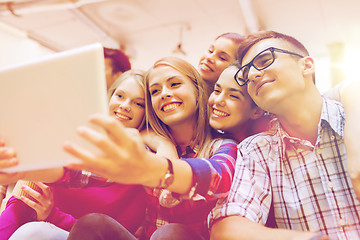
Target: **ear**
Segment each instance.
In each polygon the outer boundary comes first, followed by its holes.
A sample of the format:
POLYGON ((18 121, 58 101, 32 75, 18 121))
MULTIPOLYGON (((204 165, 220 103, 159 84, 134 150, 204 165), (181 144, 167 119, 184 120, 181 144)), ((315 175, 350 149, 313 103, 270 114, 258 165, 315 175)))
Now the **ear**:
POLYGON ((257 106, 254 107, 255 110, 250 117, 251 119, 255 120, 263 116, 265 111, 260 108, 257 106))
POLYGON ((309 76, 309 75, 312 76, 315 72, 314 59, 312 57, 308 56, 307 56, 302 59, 301 58, 302 64, 303 75, 306 76, 306 75, 309 76))

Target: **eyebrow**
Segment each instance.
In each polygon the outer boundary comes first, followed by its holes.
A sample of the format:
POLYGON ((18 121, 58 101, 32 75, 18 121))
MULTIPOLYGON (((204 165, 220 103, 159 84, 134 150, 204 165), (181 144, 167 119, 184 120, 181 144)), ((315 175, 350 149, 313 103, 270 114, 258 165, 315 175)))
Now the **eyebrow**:
POLYGON ((244 91, 238 90, 240 89, 230 88, 229 91, 234 92, 238 92, 242 95, 244 96, 246 95, 242 92, 244 91))
MULTIPOLYGON (((245 95, 242 90, 234 88, 230 88, 229 91, 232 92, 238 92, 242 95, 245 96, 245 95)), ((217 83, 215 83, 215 86, 219 87, 220 89, 221 87, 221 85, 217 83)))
MULTIPOLYGON (((166 79, 166 83, 167 82, 175 78, 181 77, 184 75, 176 75, 174 76, 170 76, 170 77, 166 79)), ((154 83, 150 85, 149 88, 150 88, 154 86, 159 85, 159 83, 154 83)))

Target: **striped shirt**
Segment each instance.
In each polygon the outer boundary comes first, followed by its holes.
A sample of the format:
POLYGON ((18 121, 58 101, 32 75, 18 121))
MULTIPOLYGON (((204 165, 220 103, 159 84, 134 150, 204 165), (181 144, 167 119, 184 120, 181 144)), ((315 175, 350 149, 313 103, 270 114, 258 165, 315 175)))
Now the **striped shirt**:
POLYGON ((234 180, 228 198, 219 203, 209 215, 209 224, 211 225, 215 219, 233 215, 239 215, 264 225, 268 217, 271 204, 273 204, 276 223, 279 228, 316 232, 329 235, 333 239, 360 239, 360 206, 353 190, 352 184, 346 169, 346 156, 344 142, 344 134, 345 114, 342 105, 337 102, 323 98, 323 103, 321 117, 318 127, 318 136, 315 146, 308 141, 291 137, 284 131, 276 120, 271 130, 245 139, 238 147, 238 159, 236 165, 234 180))
MULTIPOLYGON (((221 143, 219 147, 210 158, 193 158, 195 154, 192 149, 188 149, 184 152, 179 154, 182 160, 186 161, 192 168, 194 175, 194 186, 189 195, 177 196, 178 202, 172 198, 175 202, 173 206, 164 206, 161 202, 161 193, 150 188, 146 189, 149 195, 147 206, 147 217, 145 225, 145 231, 148 238, 157 228, 168 223, 181 223, 187 225, 193 230, 201 235, 206 239, 210 238, 206 220, 209 213, 214 206, 218 198, 223 198, 227 196, 230 189, 233 177, 237 148, 236 142, 232 140, 224 139, 221 143)), ((178 194, 171 194, 174 196, 178 194)))

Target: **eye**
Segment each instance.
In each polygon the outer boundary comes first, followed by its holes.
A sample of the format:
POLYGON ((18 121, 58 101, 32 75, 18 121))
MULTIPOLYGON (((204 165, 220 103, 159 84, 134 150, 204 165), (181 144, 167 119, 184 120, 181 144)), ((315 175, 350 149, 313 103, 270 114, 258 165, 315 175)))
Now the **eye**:
POLYGON ((145 104, 141 102, 134 103, 136 104, 136 105, 142 108, 146 107, 145 106, 145 104))
POLYGON ((241 98, 239 96, 235 95, 230 95, 231 98, 234 98, 239 100, 241 98))
POLYGON ((225 56, 221 55, 219 58, 223 61, 228 61, 228 58, 225 56))
POLYGON ((273 58, 271 54, 272 53, 265 53, 259 56, 255 59, 254 64, 257 68, 264 68, 268 66, 272 63, 273 59, 273 58))
POLYGON ((217 96, 218 95, 222 92, 218 89, 214 89, 213 93, 214 92, 217 96))
POLYGON ((117 94, 118 99, 119 98, 122 98, 123 96, 123 95, 119 93, 120 94, 117 94))
POLYGON ((172 84, 171 82, 171 87, 177 87, 182 84, 179 82, 173 82, 172 84))
POLYGON ((159 92, 159 90, 158 89, 154 89, 150 91, 151 96, 154 96, 158 94, 159 92))

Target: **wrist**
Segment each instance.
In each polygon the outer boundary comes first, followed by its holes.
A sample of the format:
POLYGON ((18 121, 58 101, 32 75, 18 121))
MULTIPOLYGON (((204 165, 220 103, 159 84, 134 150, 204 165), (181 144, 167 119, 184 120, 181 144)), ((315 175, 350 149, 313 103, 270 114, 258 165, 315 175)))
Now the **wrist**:
POLYGON ((161 189, 165 189, 167 188, 173 183, 174 179, 174 174, 173 165, 171 160, 167 158, 165 158, 167 162, 167 169, 164 175, 160 178, 159 183, 157 187, 157 188, 161 189))

